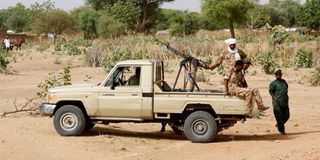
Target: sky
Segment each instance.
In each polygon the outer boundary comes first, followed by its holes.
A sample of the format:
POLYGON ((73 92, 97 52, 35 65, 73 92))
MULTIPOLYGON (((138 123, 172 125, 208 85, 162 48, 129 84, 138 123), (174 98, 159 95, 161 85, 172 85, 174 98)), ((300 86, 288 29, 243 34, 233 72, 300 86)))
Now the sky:
MULTIPOLYGON (((176 0, 173 2, 165 3, 160 7, 164 8, 175 9, 183 10, 187 10, 191 11, 200 12, 201 8, 201 0, 176 0)), ((81 6, 85 4, 85 0, 51 0, 55 2, 55 4, 56 8, 60 8, 64 10, 69 11, 77 7, 81 6)), ((37 2, 40 4, 47 0, 0 0, 0 9, 5 9, 11 6, 15 6, 16 4, 20 2, 21 3, 28 7, 30 6, 30 4, 37 2)), ((261 0, 262 3, 265 3, 269 0, 261 0)))

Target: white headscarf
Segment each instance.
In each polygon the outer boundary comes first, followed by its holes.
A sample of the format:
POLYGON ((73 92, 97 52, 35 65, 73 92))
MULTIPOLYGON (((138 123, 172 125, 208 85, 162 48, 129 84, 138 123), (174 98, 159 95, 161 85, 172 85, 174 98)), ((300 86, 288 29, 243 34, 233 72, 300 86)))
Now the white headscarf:
POLYGON ((232 50, 230 47, 231 44, 236 44, 236 39, 232 38, 228 38, 230 39, 225 40, 225 42, 228 46, 228 52, 229 52, 233 54, 234 54, 236 62, 237 60, 241 60, 240 53, 239 55, 238 50, 239 49, 235 48, 232 50))

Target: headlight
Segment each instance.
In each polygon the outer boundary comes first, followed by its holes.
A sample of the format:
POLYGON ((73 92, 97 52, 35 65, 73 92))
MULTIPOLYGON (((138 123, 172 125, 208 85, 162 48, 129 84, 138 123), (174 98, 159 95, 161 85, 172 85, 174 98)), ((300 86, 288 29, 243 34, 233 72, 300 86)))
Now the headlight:
POLYGON ((50 101, 54 98, 54 94, 53 93, 49 93, 47 97, 47 100, 50 101))

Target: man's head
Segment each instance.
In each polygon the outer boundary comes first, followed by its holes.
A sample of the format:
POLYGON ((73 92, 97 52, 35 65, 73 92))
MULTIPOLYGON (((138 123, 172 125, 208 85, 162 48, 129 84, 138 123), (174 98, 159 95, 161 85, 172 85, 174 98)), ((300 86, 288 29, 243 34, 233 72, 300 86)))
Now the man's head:
POLYGON ((253 65, 252 64, 249 60, 246 60, 242 63, 245 63, 243 65, 243 69, 246 70, 251 66, 249 65, 253 65))
POLYGON ((236 39, 232 38, 228 38, 230 39, 225 40, 225 42, 230 48, 230 49, 234 50, 236 47, 236 39))
POLYGON ((239 71, 243 69, 243 64, 244 64, 242 60, 237 60, 235 64, 235 67, 236 71, 239 71))
POLYGON ((281 70, 277 70, 275 73, 275 75, 277 79, 281 79, 282 77, 282 71, 281 70))
POLYGON ((6 39, 8 39, 8 36, 6 36, 6 39))

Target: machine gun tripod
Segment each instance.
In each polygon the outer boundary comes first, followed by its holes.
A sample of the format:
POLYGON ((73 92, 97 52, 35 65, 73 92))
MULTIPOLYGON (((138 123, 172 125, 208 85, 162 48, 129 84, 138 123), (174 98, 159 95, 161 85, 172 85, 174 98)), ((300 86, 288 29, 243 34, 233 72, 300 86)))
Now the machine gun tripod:
POLYGON ((169 43, 163 42, 155 38, 156 41, 165 46, 166 46, 167 49, 179 56, 183 58, 179 65, 180 66, 173 86, 173 90, 177 89, 175 88, 176 86, 181 73, 182 69, 184 69, 185 76, 184 77, 183 89, 185 90, 189 81, 191 84, 190 88, 188 89, 192 92, 194 89, 195 86, 199 92, 200 89, 196 81, 196 73, 198 68, 203 69, 201 68, 206 68, 206 63, 188 54, 186 54, 171 47, 169 43))

